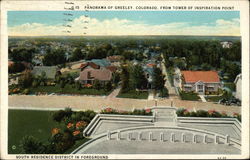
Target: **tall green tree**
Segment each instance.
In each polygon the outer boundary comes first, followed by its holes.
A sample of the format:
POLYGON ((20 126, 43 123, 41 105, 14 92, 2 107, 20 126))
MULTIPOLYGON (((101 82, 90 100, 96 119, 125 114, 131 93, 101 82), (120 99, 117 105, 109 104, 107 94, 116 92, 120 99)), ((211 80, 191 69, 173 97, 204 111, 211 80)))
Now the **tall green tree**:
POLYGON ((70 59, 72 61, 77 61, 85 58, 85 53, 82 52, 80 48, 77 48, 73 51, 72 56, 70 59))
POLYGON ((156 67, 154 67, 153 71, 153 75, 152 80, 153 78, 152 85, 153 89, 159 90, 164 88, 165 80, 164 78, 166 77, 162 74, 162 70, 160 68, 156 67))
POLYGON ((147 85, 147 83, 148 83, 144 73, 143 69, 140 65, 136 65, 132 67, 131 68, 131 87, 134 89, 145 89, 147 85))
POLYGON ((50 51, 46 53, 43 60, 43 64, 46 66, 51 66, 55 65, 64 64, 66 61, 65 51, 61 49, 57 49, 50 51))
POLYGON ((127 66, 123 66, 122 68, 121 77, 121 91, 124 92, 128 91, 129 89, 129 75, 130 77, 129 73, 128 68, 127 66))

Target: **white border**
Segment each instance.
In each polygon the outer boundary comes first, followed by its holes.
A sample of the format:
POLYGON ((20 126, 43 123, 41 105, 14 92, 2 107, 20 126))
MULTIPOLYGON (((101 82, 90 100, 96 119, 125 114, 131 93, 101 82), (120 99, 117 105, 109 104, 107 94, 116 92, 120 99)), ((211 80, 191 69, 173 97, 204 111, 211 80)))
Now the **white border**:
MULTIPOLYGON (((122 158, 129 159, 146 158, 175 159, 190 158, 194 159, 207 158, 212 159, 220 157, 225 157, 228 159, 242 159, 249 158, 249 2, 246 0, 241 0, 237 1, 144 1, 143 5, 158 5, 165 4, 172 5, 170 4, 179 5, 190 5, 194 6, 203 4, 205 6, 209 4, 209 6, 216 5, 214 6, 222 5, 235 6, 235 10, 240 10, 240 21, 242 41, 242 74, 244 87, 242 87, 243 98, 242 105, 243 103, 242 112, 242 122, 244 122, 242 125, 242 155, 138 155, 140 154, 132 155, 108 155, 110 159, 115 159, 122 158)), ((1 152, 0 159, 15 159, 16 156, 7 154, 7 138, 8 106, 8 75, 7 71, 8 65, 8 58, 7 54, 8 50, 7 23, 7 11, 10 10, 62 10, 65 1, 5 1, 1 1, 1 53, 0 57, 1 63, 0 62, 1 82, 1 93, 0 91, 1 99, 1 134, 1 152)), ((107 4, 112 5, 129 5, 127 4, 136 5, 141 5, 142 3, 139 1, 111 1, 76 1, 74 3, 103 5, 107 4)))

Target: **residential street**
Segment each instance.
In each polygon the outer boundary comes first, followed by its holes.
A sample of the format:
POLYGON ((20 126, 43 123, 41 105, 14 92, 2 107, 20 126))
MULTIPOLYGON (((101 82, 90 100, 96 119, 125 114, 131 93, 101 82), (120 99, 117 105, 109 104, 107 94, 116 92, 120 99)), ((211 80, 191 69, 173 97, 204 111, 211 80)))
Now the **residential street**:
MULTIPOLYGON (((99 111, 106 107, 110 107, 115 108, 121 110, 132 110, 133 108, 138 109, 147 107, 151 107, 155 105, 155 100, 144 100, 124 98, 108 98, 99 96, 93 97, 95 96, 60 96, 56 95, 50 96, 40 96, 18 95, 10 95, 9 98, 9 107, 17 109, 18 108, 22 109, 35 108, 50 108, 54 110, 55 108, 61 109, 66 107, 70 107, 76 110, 83 110, 90 109, 95 111, 99 111)), ((173 103, 175 107, 180 108, 186 108, 191 111, 200 109, 207 110, 211 110, 213 109, 220 112, 224 111, 229 114, 232 115, 234 112, 239 113, 241 112, 241 107, 233 106, 226 106, 209 102, 204 103, 196 101, 185 101, 177 99, 173 99, 173 103)), ((164 99, 162 100, 158 100, 157 103, 158 106, 171 106, 171 99, 164 99)))
POLYGON ((163 55, 161 55, 161 56, 163 60, 161 62, 161 66, 163 75, 165 75, 165 81, 166 79, 165 86, 167 89, 168 89, 170 97, 172 96, 176 96, 175 88, 171 86, 171 84, 168 78, 167 71, 165 65, 165 58, 164 60, 163 55))

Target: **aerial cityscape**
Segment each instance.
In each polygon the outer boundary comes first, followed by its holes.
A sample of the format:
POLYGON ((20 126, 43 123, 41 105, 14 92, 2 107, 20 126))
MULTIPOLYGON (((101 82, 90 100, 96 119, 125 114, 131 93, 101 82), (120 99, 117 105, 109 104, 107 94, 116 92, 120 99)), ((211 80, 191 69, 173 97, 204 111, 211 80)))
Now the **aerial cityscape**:
POLYGON ((204 20, 209 12, 199 15, 194 12, 177 12, 163 15, 156 12, 148 12, 136 17, 134 12, 129 12, 125 15, 118 12, 92 12, 88 18, 88 27, 83 36, 79 35, 79 25, 87 20, 78 13, 74 13, 74 19, 66 25, 72 26, 67 33, 63 32, 66 28, 59 28, 63 24, 52 20, 61 16, 61 12, 12 11, 8 13, 9 38, 8 43, 8 86, 9 90, 8 133, 8 154, 163 154, 241 154, 241 109, 242 105, 241 40, 239 29, 239 12, 213 12, 208 21, 204 20), (45 17, 39 20, 37 15, 45 17), (23 16, 23 21, 17 18, 23 16), (186 21, 181 17, 186 15, 186 21), (164 15, 167 20, 163 20, 164 15), (113 25, 114 29, 109 27, 113 25), (133 18, 129 19, 132 14, 133 18))

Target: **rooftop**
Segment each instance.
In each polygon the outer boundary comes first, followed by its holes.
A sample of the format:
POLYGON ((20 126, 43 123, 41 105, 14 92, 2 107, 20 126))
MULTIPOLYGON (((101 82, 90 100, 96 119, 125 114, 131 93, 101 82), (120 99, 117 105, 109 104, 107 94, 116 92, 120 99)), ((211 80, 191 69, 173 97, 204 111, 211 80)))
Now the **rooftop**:
POLYGON ((207 83, 215 82, 219 83, 220 81, 218 74, 218 72, 214 71, 181 71, 182 74, 185 82, 188 83, 194 83, 200 81, 207 83))

